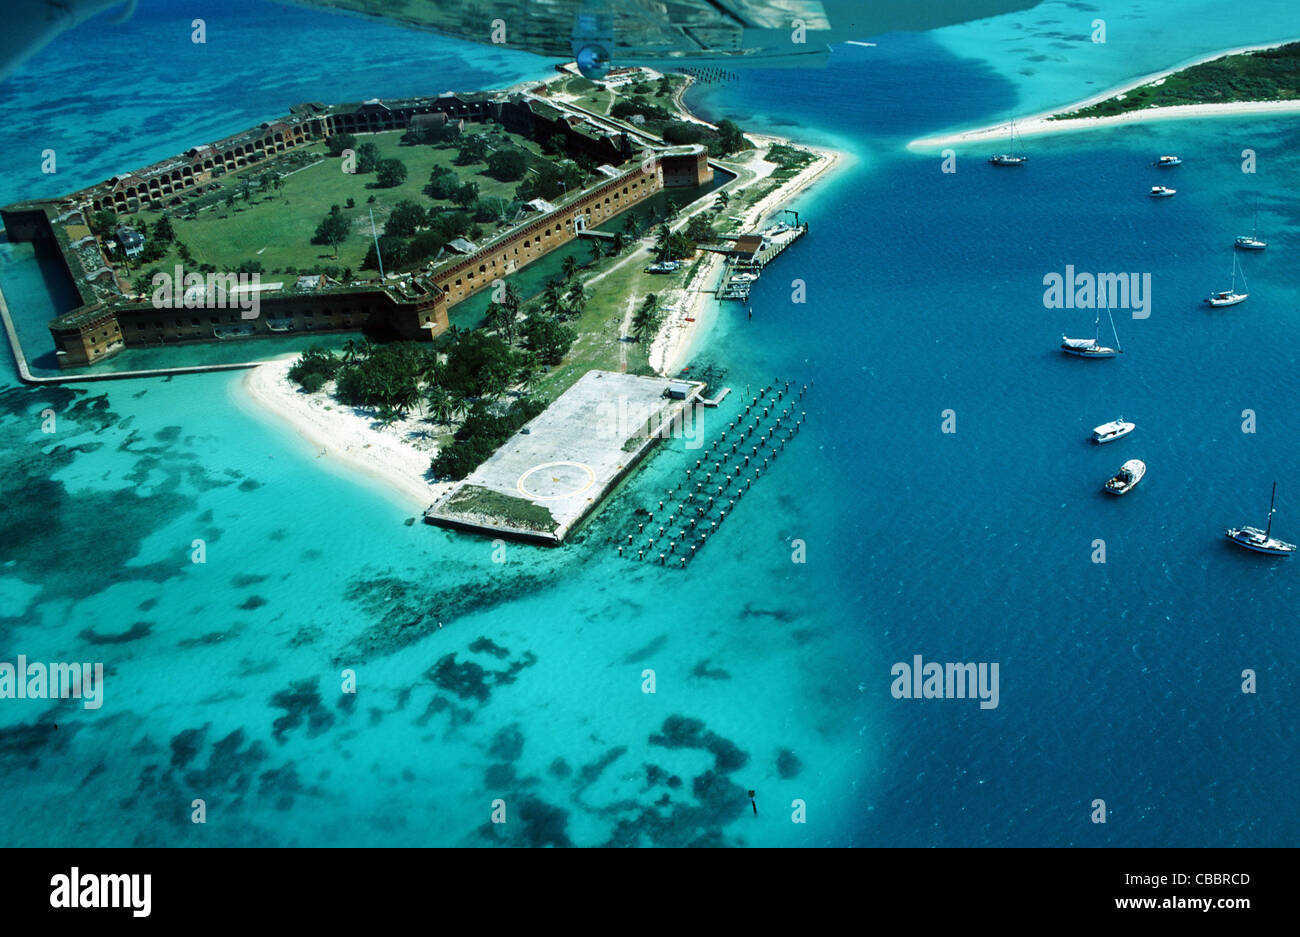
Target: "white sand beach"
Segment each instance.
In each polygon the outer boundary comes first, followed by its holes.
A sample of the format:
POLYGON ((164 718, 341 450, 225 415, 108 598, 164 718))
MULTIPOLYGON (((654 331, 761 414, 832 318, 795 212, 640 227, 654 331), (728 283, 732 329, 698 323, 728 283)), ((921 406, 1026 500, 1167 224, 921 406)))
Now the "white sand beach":
MULTIPOLYGON (((1261 45, 1240 47, 1214 53, 1157 73, 1124 83, 1082 100, 1014 120, 1017 135, 1026 136, 1070 132, 1158 120, 1239 116, 1243 115, 1300 112, 1300 100, 1222 103, 1154 107, 1111 116, 1050 120, 1053 115, 1070 113, 1116 97, 1146 85, 1156 83, 1189 67, 1233 55, 1275 48, 1297 40, 1288 40, 1261 45)), ((1010 132, 1010 121, 993 125, 914 140, 907 145, 910 150, 925 150, 977 142, 1006 142, 1010 132)))
POLYGON ((365 473, 419 513, 452 488, 453 482, 432 483, 426 479, 430 461, 438 450, 435 432, 445 432, 447 428, 434 426, 415 414, 386 428, 378 428, 372 412, 339 404, 331 397, 333 381, 316 394, 305 394, 286 375, 297 355, 267 362, 247 371, 239 385, 248 399, 257 405, 260 411, 282 420, 310 445, 319 459, 365 473))

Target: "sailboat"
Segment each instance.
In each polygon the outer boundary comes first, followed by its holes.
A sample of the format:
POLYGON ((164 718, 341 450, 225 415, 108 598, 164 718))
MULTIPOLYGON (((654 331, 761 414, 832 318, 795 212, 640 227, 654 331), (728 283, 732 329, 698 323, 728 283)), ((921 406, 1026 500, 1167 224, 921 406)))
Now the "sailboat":
POLYGON ((1247 236, 1238 236, 1235 240, 1235 247, 1247 250, 1262 250, 1267 247, 1267 243, 1256 236, 1257 232, 1257 213, 1256 213, 1251 235, 1247 236))
POLYGON ((1249 526, 1227 529, 1225 535, 1231 541, 1249 550, 1274 555, 1288 555, 1296 550, 1297 546, 1271 537, 1271 524, 1275 508, 1276 482, 1274 482, 1269 514, 1266 529, 1262 531, 1257 528, 1249 526))
POLYGON ((997 154, 989 158, 989 163, 996 166, 1021 166, 1028 162, 1028 155, 1015 155, 1015 144, 1016 138, 1014 120, 1011 124, 1011 153, 1005 154, 997 154))
POLYGON ((1063 335, 1060 348, 1063 353, 1086 358, 1111 358, 1122 352, 1113 321, 1113 317, 1108 308, 1108 317, 1115 337, 1116 347, 1112 348, 1100 344, 1099 337, 1099 314, 1095 321, 1095 335, 1093 339, 1070 338, 1063 335))
MULTIPOLYGON (((1217 307, 1234 305, 1244 301, 1250 296, 1248 292, 1236 292, 1235 283, 1239 267, 1235 252, 1233 258, 1232 285, 1229 290, 1216 292, 1207 297, 1206 302, 1213 307, 1217 307)), ((1245 278, 1244 271, 1242 271, 1243 286, 1248 289, 1245 278)))

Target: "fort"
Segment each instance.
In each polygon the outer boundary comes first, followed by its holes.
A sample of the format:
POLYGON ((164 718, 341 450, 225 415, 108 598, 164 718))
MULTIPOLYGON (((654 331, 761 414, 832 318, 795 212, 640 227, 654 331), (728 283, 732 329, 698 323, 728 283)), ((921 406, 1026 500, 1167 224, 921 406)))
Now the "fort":
POLYGON ((48 323, 60 368, 80 368, 106 359, 126 348, 259 337, 273 334, 366 331, 411 340, 429 340, 449 328, 448 308, 667 187, 698 186, 711 181, 713 173, 705 146, 654 144, 642 133, 634 143, 624 128, 586 112, 517 92, 444 93, 433 97, 369 101, 328 106, 314 101, 293 106, 288 115, 212 143, 193 147, 179 155, 58 198, 17 203, 0 209, 10 241, 43 241, 57 250, 80 304, 48 323), (467 252, 432 262, 420 269, 373 280, 340 282, 325 276, 293 276, 261 284, 257 296, 260 315, 249 320, 226 304, 166 304, 161 309, 131 287, 123 260, 115 260, 92 225, 93 214, 109 210, 120 216, 182 208, 225 187, 225 178, 258 164, 272 164, 292 151, 339 134, 371 134, 488 122, 533 140, 562 139, 566 156, 580 156, 599 166, 593 183, 553 204, 539 200, 534 214, 467 252))

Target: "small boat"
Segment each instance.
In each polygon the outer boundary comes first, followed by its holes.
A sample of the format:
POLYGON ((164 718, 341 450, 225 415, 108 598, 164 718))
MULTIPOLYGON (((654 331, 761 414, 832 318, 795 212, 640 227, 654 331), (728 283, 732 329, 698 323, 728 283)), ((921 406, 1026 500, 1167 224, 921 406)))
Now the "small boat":
POLYGON ((1010 128, 1011 142, 1011 153, 997 154, 990 157, 988 161, 991 164, 997 166, 1016 167, 1025 165, 1029 157, 1025 155, 1015 155, 1015 150, 1016 136, 1014 122, 1012 122, 1010 128))
POLYGON ((1120 419, 1103 424, 1094 429, 1092 437, 1093 441, 1099 444, 1110 442, 1122 437, 1133 431, 1136 427, 1135 423, 1123 421, 1122 416, 1120 419))
POLYGON ((1153 165, 1160 167, 1169 167, 1181 165, 1181 158, 1175 155, 1165 155, 1159 157, 1153 165))
POLYGON ((1095 335, 1093 339, 1079 339, 1062 336, 1061 351, 1066 354, 1088 358, 1111 358, 1122 352, 1115 329, 1112 317, 1108 309, 1108 314, 1116 342, 1116 348, 1101 345, 1099 339, 1099 315, 1095 322, 1095 335))
POLYGON ((1256 220, 1252 227, 1252 234, 1248 236, 1243 235, 1239 236, 1235 239, 1235 247, 1246 250, 1262 250, 1267 248, 1267 242, 1260 239, 1256 236, 1257 232, 1257 215, 1256 220))
MULTIPOLYGON (((1232 284, 1229 290, 1216 292, 1207 297, 1206 302, 1213 307, 1231 306, 1245 301, 1249 295, 1248 290, 1238 293, 1235 288, 1235 282, 1239 268, 1236 255, 1234 252, 1232 275, 1232 284)), ((1244 271, 1242 271, 1243 286, 1248 287, 1245 280, 1244 271)))
POLYGON ((1273 486, 1273 491, 1266 529, 1262 531, 1255 527, 1247 526, 1236 528, 1228 528, 1225 532, 1226 537, 1236 544, 1252 551, 1274 555, 1288 555, 1296 551, 1297 546, 1271 537, 1271 523, 1275 509, 1276 481, 1273 486))
POLYGON ((1157 185, 1152 187, 1149 194, 1153 198, 1160 198, 1171 197, 1176 194, 1176 190, 1169 187, 1157 185))
POLYGON ((1127 493, 1135 487, 1145 475, 1146 467, 1145 463, 1137 459, 1132 459, 1125 462, 1116 474, 1105 482, 1104 490, 1113 495, 1122 495, 1127 493))
POLYGON ((752 273, 741 273, 731 276, 729 281, 736 283, 748 283, 756 281, 759 279, 759 275, 752 273))

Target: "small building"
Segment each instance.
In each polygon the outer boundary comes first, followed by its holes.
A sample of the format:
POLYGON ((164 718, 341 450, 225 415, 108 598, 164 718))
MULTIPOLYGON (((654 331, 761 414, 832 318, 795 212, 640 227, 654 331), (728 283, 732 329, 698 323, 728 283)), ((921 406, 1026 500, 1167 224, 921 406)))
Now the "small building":
POLYGON ((121 249, 127 257, 135 257, 142 253, 144 244, 144 239, 138 232, 131 228, 123 226, 116 229, 116 238, 121 249))
POLYGON ((686 382, 676 381, 670 383, 665 391, 665 396, 674 400, 684 400, 691 391, 694 385, 686 382))

